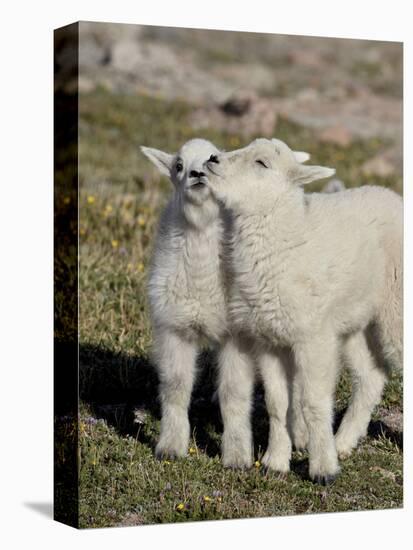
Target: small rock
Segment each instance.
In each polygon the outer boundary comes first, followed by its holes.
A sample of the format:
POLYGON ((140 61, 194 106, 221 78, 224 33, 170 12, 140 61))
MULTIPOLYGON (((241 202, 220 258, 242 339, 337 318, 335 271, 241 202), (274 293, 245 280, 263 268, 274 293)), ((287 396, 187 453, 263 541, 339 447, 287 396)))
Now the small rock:
POLYGON ((112 49, 111 64, 114 69, 124 72, 134 71, 139 64, 139 63, 144 61, 142 49, 139 43, 131 39, 127 39, 116 42, 112 49))
POLYGON ((318 134, 319 140, 323 142, 327 142, 335 144, 343 147, 347 147, 352 142, 352 136, 349 130, 345 127, 340 125, 331 126, 324 129, 318 134))
POLYGON ((252 93, 239 93, 219 105, 211 105, 199 108, 193 113, 191 123, 193 127, 198 129, 213 128, 225 131, 230 134, 241 135, 246 138, 252 135, 260 135, 266 137, 273 137, 278 113, 276 108, 274 102, 266 98, 261 98, 252 93))
POLYGON ((221 110, 228 115, 241 116, 245 114, 250 110, 251 104, 254 99, 252 95, 246 94, 242 94, 230 98, 220 106, 221 110))
POLYGON ((88 93, 94 91, 96 87, 96 83, 94 81, 87 77, 83 75, 79 75, 78 82, 78 89, 79 93, 88 93))
POLYGON ((380 414, 379 419, 390 431, 395 432, 403 432, 403 413, 397 409, 394 410, 384 411, 380 414))
POLYGON ((296 99, 301 103, 309 103, 314 102, 320 100, 320 95, 318 91, 314 88, 311 88, 307 87, 309 88, 304 88, 299 91, 296 95, 296 99))
POLYGON ((211 67, 214 76, 225 82, 231 83, 230 90, 245 90, 250 88, 252 82, 256 93, 263 93, 268 96, 273 95, 278 83, 274 70, 265 65, 254 63, 238 63, 230 64, 227 63, 211 67))
POLYGON ((383 477, 391 480, 395 482, 396 480, 396 475, 392 472, 382 468, 378 466, 374 466, 369 469, 372 471, 374 471, 380 473, 383 477))
POLYGON ((326 89, 324 95, 330 101, 342 101, 345 99, 347 94, 344 86, 331 86, 326 89))
POLYGON ((321 56, 315 49, 303 48, 291 50, 287 57, 289 62, 299 65, 311 68, 319 68, 323 65, 323 61, 321 56))
POLYGON ((109 49, 99 44, 93 36, 89 36, 84 38, 81 36, 79 47, 79 66, 82 68, 96 67, 97 66, 106 64, 109 60, 110 56, 109 49))
POLYGON ((159 85, 166 76, 173 78, 183 79, 183 71, 185 71, 185 64, 180 62, 180 58, 174 53, 173 49, 169 48, 162 44, 140 42, 129 38, 115 43, 112 49, 110 63, 112 68, 120 72, 136 74, 139 76, 139 81, 143 80, 154 81, 159 85))

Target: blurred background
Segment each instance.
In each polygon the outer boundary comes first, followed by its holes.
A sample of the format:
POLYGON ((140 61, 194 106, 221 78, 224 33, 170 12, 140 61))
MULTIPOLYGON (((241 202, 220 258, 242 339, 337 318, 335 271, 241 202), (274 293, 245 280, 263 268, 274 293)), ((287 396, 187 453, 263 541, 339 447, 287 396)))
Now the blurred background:
POLYGON ((245 142, 257 135, 276 136, 280 118, 312 130, 313 140, 347 147, 356 140, 376 138, 383 141, 383 146, 363 163, 362 171, 366 176, 397 177, 401 175, 402 103, 402 47, 400 43, 216 31, 99 23, 80 23, 80 67, 79 90, 82 95, 102 90, 112 95, 147 96, 168 102, 183 101, 188 105, 188 115, 181 123, 200 133, 207 128, 226 131, 245 142))
MULTIPOLYGON (((259 136, 278 137, 295 149, 311 152, 313 163, 333 166, 347 188, 367 184, 384 185, 402 193, 402 45, 398 43, 215 31, 101 23, 79 23, 79 79, 73 41, 62 33, 56 48, 56 93, 70 95, 79 91, 79 132, 80 346, 82 415, 81 438, 81 522, 83 527, 344 510, 399 507, 402 503, 402 389, 400 376, 393 378, 373 419, 370 434, 352 457, 343 463, 343 473, 332 489, 321 489, 305 481, 306 457, 294 455, 293 471, 287 481, 260 475, 260 455, 266 444, 268 424, 261 393, 258 389, 254 408, 257 467, 253 474, 223 471, 219 461, 220 423, 218 407, 212 398, 214 385, 213 356, 201 356, 200 383, 195 390, 191 413, 194 438, 189 459, 177 465, 155 462, 152 449, 159 432, 159 405, 157 401, 157 380, 149 360, 151 336, 145 296, 145 279, 157 221, 172 187, 140 153, 140 144, 175 152, 191 137, 203 137, 226 149, 239 148, 259 136)), ((337 392, 336 407, 338 420, 348 403, 351 388, 348 376, 342 375, 337 392)), ((71 201, 69 189, 63 207, 71 201)))

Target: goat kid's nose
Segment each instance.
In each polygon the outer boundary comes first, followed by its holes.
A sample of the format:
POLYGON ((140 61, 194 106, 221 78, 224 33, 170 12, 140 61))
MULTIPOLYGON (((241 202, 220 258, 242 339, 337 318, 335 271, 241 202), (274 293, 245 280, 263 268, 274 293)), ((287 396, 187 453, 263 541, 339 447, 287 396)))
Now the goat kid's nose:
POLYGON ((214 163, 219 164, 219 160, 217 155, 211 155, 209 159, 209 162, 213 162, 214 163))
POLYGON ((206 176, 204 172, 200 172, 193 170, 191 170, 190 173, 190 177, 194 177, 194 178, 198 177, 198 178, 206 176))

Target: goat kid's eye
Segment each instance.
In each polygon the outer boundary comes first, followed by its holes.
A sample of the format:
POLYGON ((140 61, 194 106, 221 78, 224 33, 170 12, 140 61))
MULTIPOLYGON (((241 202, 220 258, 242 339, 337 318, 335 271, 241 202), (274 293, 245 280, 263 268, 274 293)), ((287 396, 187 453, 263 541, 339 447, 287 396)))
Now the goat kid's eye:
POLYGON ((265 161, 260 160, 256 160, 256 163, 264 167, 264 168, 268 168, 268 166, 263 162, 265 161))
POLYGON ((183 169, 183 164, 179 162, 176 165, 176 172, 178 172, 178 173, 182 171, 183 169))

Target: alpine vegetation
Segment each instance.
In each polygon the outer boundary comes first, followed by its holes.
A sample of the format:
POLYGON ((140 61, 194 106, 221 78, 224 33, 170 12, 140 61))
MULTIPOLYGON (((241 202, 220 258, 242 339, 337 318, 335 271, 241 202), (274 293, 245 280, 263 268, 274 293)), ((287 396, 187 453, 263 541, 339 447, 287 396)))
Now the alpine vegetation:
POLYGON ((288 146, 279 140, 258 139, 245 148, 227 153, 214 154, 204 165, 212 194, 231 212, 231 239, 228 250, 231 285, 228 300, 228 310, 232 332, 254 339, 257 362, 265 365, 265 392, 269 386, 273 390, 267 401, 270 418, 270 442, 268 450, 272 464, 288 465, 291 453, 290 435, 287 428, 287 412, 291 390, 293 394, 292 415, 295 420, 292 435, 296 448, 309 447, 309 477, 320 483, 329 483, 339 472, 338 455, 350 453, 367 430, 373 408, 379 402, 386 379, 386 368, 402 366, 402 261, 403 211, 401 197, 387 189, 369 186, 332 193, 304 194, 302 185, 331 176, 334 169, 300 164, 288 146), (332 425, 334 391, 341 353, 352 370, 354 379, 352 400, 335 438, 332 425), (284 360, 285 350, 291 350, 294 362, 284 360), (293 363, 295 369, 293 385, 289 381, 293 363))

